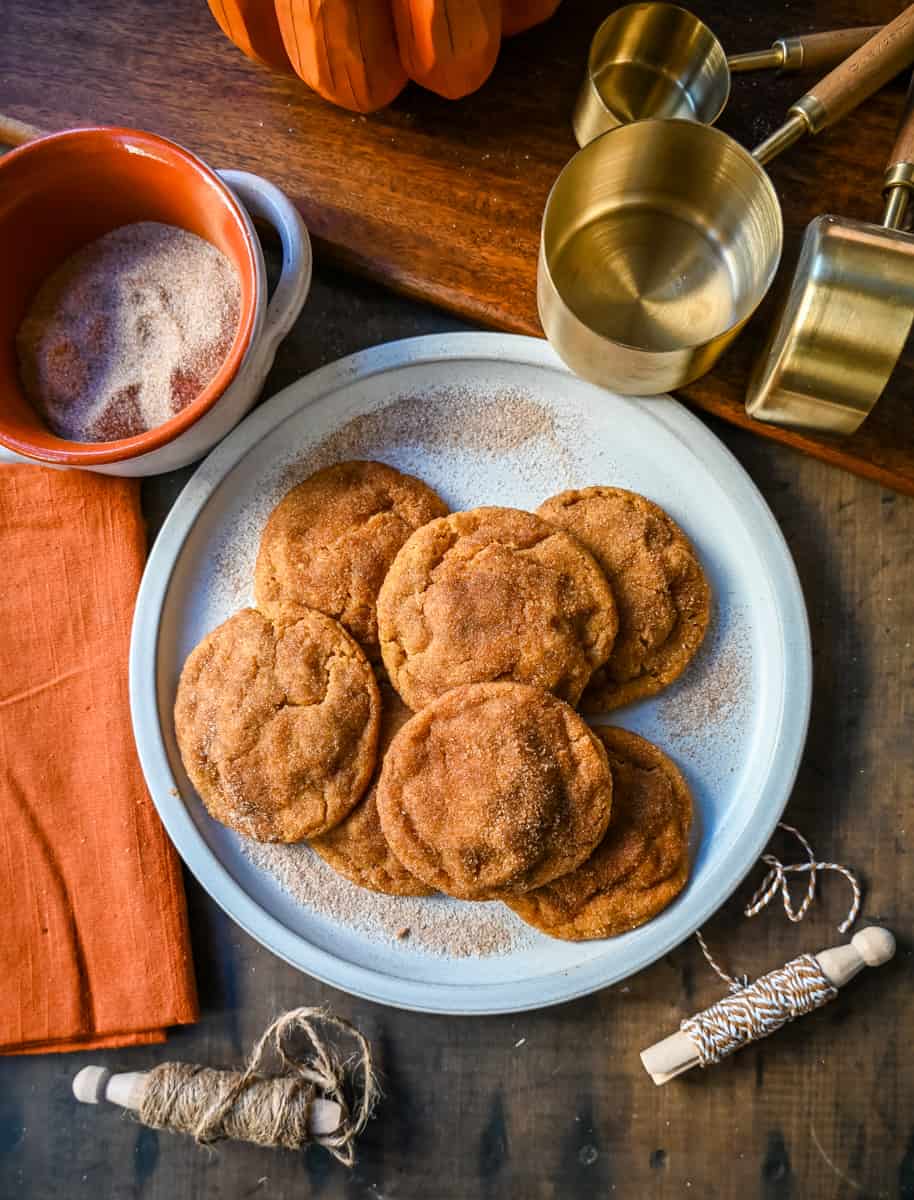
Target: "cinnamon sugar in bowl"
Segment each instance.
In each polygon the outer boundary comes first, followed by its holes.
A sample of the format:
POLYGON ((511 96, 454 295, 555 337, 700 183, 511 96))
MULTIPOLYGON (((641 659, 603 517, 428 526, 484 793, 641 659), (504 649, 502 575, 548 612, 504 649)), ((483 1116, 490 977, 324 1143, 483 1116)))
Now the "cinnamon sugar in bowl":
MULTIPOLYGON (((0 412, 0 444, 23 458, 55 465, 79 467, 120 475, 147 475, 173 469, 199 458, 226 434, 255 402, 280 340, 298 315, 310 285, 311 258, 307 232, 294 207, 277 188, 256 176, 238 172, 216 173, 182 147, 150 133, 114 128, 86 128, 41 137, 0 158, 0 412), (166 419, 149 427, 109 425, 101 434, 110 440, 70 440, 58 424, 56 434, 29 399, 21 374, 16 337, 41 287, 67 259, 116 229, 148 222, 174 227, 207 242, 226 258, 237 278, 236 306, 220 348, 221 361, 206 373, 207 382, 166 419), (264 258, 248 210, 276 226, 283 245, 282 283, 268 306, 264 258)), ((174 287, 181 287, 182 272, 177 273, 174 287)))

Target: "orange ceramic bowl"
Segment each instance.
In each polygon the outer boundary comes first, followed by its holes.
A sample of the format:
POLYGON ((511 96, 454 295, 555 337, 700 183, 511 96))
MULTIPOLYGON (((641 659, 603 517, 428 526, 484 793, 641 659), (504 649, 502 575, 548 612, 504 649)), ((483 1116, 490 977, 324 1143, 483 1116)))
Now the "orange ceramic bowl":
POLYGON ((234 378, 251 342, 258 309, 258 265, 260 253, 250 221, 229 188, 204 163, 177 145, 153 134, 122 128, 84 128, 49 135, 26 144, 0 159, 0 443, 22 455, 47 463, 94 468, 147 455, 179 437, 212 408, 234 378), (134 437, 102 443, 75 443, 52 435, 30 403, 19 381, 15 334, 40 284, 64 259, 84 245, 123 224, 148 220, 172 224, 196 233, 218 247, 236 267, 241 287, 240 321, 230 349, 216 376, 194 401, 167 422, 134 437))

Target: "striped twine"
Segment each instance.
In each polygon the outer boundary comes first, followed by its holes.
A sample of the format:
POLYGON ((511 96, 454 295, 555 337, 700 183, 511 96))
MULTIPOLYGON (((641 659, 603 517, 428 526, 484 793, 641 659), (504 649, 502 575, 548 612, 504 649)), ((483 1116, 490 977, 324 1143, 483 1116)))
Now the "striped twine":
POLYGON ((704 1011, 681 1022, 680 1028, 697 1046, 701 1067, 716 1063, 747 1043, 767 1037, 795 1018, 806 1014, 832 1000, 839 993, 825 976, 816 958, 810 954, 804 954, 781 967, 765 975, 704 1011))
MULTIPOLYGON (((743 1045, 768 1036, 790 1021, 828 1003, 838 992, 824 974, 816 958, 806 953, 750 984, 747 976, 735 977, 728 974, 714 959, 701 932, 696 930, 696 938, 708 963, 722 981, 728 985, 731 994, 708 1009, 681 1022, 680 1028, 697 1046, 701 1067, 716 1063, 743 1045)), ((780 822, 779 828, 795 836, 806 851, 808 861, 785 865, 773 854, 764 854, 761 861, 770 868, 743 912, 749 919, 761 913, 779 892, 787 918, 793 922, 802 921, 814 900, 818 872, 833 871, 843 875, 852 888, 853 898, 847 915, 838 928, 843 933, 848 931, 858 916, 861 903, 861 890, 854 873, 841 864, 817 861, 809 843, 795 827, 780 822), (806 874, 808 878, 806 893, 796 908, 789 891, 789 877, 794 874, 806 874)))

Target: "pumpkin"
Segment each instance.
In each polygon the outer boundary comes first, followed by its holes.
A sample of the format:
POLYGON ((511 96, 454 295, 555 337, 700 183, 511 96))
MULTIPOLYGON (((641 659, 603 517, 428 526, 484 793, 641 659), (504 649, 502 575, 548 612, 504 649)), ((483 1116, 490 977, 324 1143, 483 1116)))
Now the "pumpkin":
POLYGON ((446 98, 457 99, 479 88, 490 75, 499 53, 502 28, 501 0, 392 0, 392 4, 401 61, 412 80, 446 98))
POLYGON ((458 99, 483 85, 496 63, 502 35, 516 34, 550 17, 561 0, 207 0, 223 32, 248 56, 266 65, 293 69, 312 89, 330 101, 353 111, 370 112, 391 102, 410 79, 448 99, 458 99))
POLYGON ((208 0, 210 10, 225 35, 250 58, 263 65, 288 72, 292 69, 284 47, 276 14, 272 0, 208 0))
POLYGON ((399 57, 390 0, 275 0, 275 9, 285 47, 296 73, 317 93, 342 107, 361 112, 369 112, 389 104, 405 86, 408 79, 399 57))

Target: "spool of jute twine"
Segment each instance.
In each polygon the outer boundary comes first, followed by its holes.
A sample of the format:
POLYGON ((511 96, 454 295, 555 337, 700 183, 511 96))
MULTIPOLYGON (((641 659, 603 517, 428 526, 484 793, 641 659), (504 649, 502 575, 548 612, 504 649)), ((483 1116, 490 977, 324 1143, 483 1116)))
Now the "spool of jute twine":
POLYGON ((225 1139, 248 1141, 263 1146, 299 1149, 313 1141, 325 1147, 336 1158, 350 1167, 354 1161, 354 1143, 369 1119, 379 1093, 369 1043, 356 1027, 317 1008, 298 1008, 276 1019, 255 1043, 244 1071, 225 1071, 177 1062, 161 1064, 149 1073, 138 1117, 151 1128, 170 1129, 191 1134, 198 1143, 208 1144, 225 1139), (309 1131, 310 1110, 317 1095, 337 1101, 343 1110, 343 1121, 334 1133, 313 1135, 309 1131), (325 1038, 328 1029, 354 1040, 357 1048, 354 1063, 345 1063, 334 1044, 325 1038), (345 1081, 354 1072, 357 1079, 357 1094, 351 1113, 345 1095, 345 1081), (263 1067, 272 1052, 282 1068, 278 1075, 266 1076, 263 1067), (296 1052, 292 1047, 297 1038, 304 1046, 296 1052))
POLYGON ((319 1008, 301 1007, 279 1016, 258 1039, 243 1070, 221 1070, 179 1062, 165 1062, 149 1072, 114 1075, 100 1067, 85 1067, 73 1081, 76 1098, 95 1103, 104 1098, 134 1110, 144 1125, 189 1134, 200 1144, 207 1145, 226 1139, 246 1141, 262 1146, 299 1150, 311 1144, 321 1145, 340 1162, 351 1167, 355 1160, 355 1143, 370 1118, 380 1094, 369 1043, 362 1033, 348 1022, 319 1008), (340 1046, 350 1042, 353 1051, 344 1057, 340 1046))

